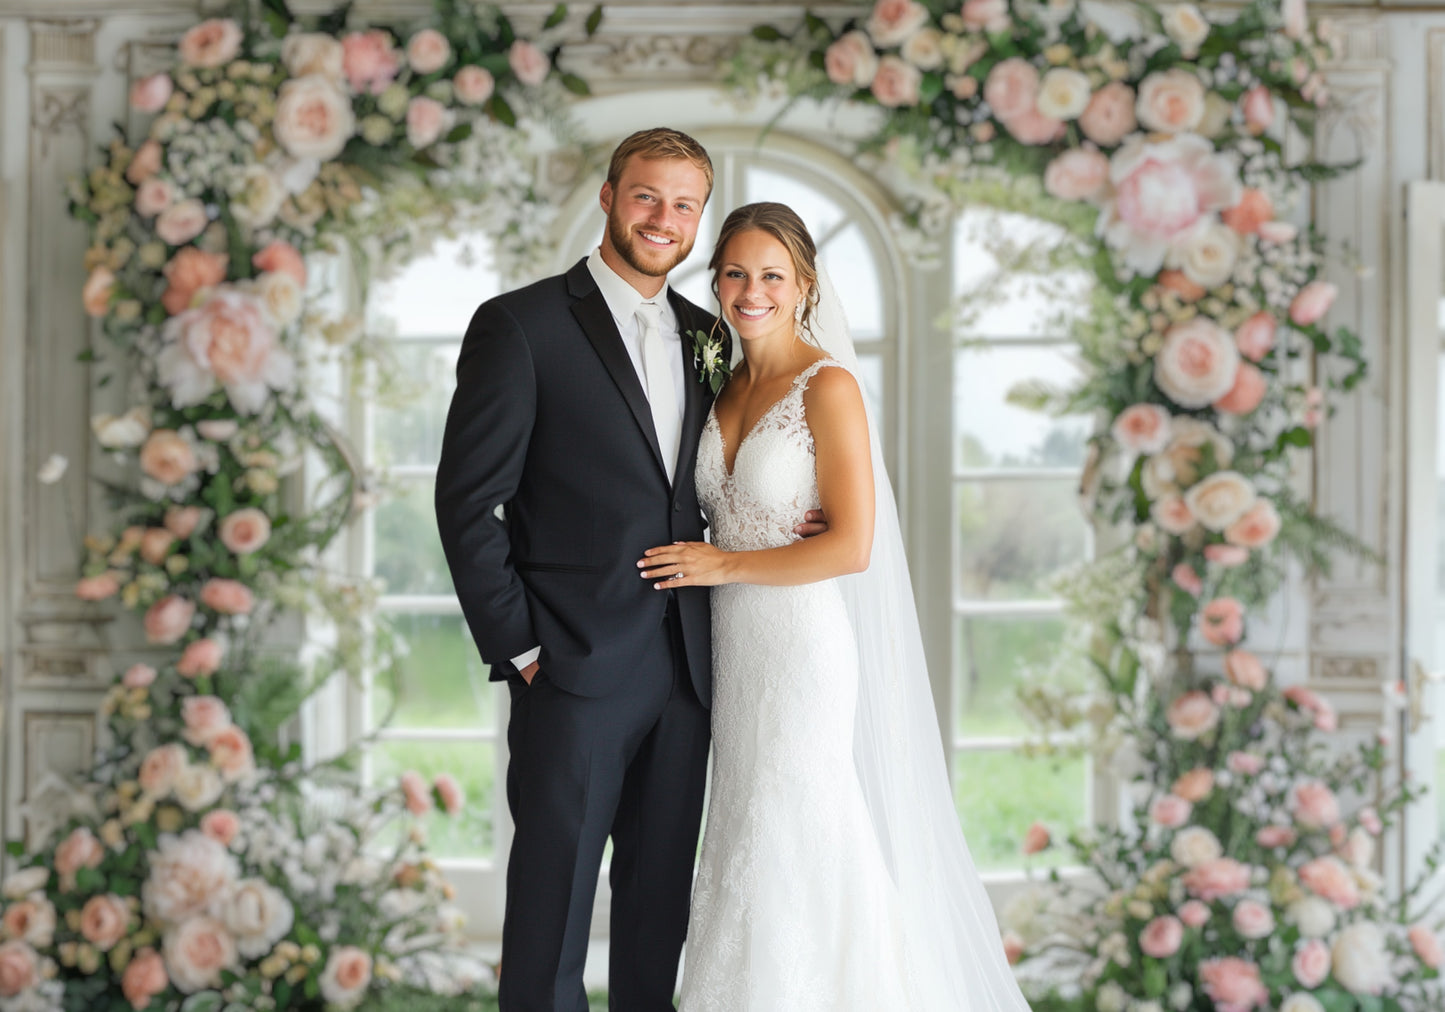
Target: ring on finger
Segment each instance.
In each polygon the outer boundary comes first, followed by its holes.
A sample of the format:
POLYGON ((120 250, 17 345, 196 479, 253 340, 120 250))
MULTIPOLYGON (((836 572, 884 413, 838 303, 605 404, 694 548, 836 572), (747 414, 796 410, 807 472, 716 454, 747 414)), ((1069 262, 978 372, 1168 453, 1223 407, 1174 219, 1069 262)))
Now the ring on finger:
POLYGON ((681 571, 675 573, 669 578, 674 580, 681 579, 685 576, 681 571))

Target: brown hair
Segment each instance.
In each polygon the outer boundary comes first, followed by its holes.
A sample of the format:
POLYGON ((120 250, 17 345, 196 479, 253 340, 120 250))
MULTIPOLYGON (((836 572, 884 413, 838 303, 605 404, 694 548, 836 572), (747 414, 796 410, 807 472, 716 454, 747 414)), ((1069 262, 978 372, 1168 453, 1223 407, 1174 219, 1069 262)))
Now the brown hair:
POLYGON ((799 323, 799 336, 810 328, 819 297, 816 246, 806 226, 798 215, 787 205, 774 202, 758 202, 739 207, 730 213, 723 223, 709 265, 713 273, 713 294, 718 296, 718 277, 725 249, 729 241, 740 233, 753 230, 762 231, 779 241, 788 251, 801 287, 805 288, 803 314, 799 323))
POLYGON ((680 159, 690 162, 704 173, 708 190, 703 202, 711 195, 714 181, 714 170, 709 156, 701 144, 689 135, 673 129, 659 127, 636 132, 624 139, 613 151, 607 174, 607 181, 614 189, 618 186, 622 172, 628 160, 635 156, 647 159, 680 159))

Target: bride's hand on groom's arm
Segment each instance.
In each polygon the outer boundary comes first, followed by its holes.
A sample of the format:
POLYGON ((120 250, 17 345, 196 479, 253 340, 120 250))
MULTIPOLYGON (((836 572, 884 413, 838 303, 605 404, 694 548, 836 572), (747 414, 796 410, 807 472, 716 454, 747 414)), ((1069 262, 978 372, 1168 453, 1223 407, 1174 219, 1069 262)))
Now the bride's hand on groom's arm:
POLYGON ((662 590, 687 586, 711 586, 732 582, 729 572, 729 554, 705 542, 677 542, 672 544, 648 549, 637 563, 642 578, 655 580, 654 589, 662 590))
POLYGON ((804 522, 794 527, 793 532, 804 538, 811 537, 825 532, 830 528, 823 510, 818 509, 805 512, 804 522))

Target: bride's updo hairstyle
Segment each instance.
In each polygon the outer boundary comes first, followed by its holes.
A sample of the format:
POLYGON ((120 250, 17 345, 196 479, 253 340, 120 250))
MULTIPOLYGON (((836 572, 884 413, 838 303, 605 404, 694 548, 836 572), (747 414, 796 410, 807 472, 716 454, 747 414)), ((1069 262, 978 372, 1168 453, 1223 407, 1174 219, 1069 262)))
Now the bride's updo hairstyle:
POLYGON ((805 224, 789 206, 774 202, 758 202, 739 207, 731 212, 723 223, 709 266, 713 274, 712 292, 718 298, 718 279, 726 248, 731 239, 746 231, 759 230, 779 241, 789 252, 800 286, 806 289, 803 314, 798 326, 799 335, 808 341, 819 295, 816 246, 805 224))

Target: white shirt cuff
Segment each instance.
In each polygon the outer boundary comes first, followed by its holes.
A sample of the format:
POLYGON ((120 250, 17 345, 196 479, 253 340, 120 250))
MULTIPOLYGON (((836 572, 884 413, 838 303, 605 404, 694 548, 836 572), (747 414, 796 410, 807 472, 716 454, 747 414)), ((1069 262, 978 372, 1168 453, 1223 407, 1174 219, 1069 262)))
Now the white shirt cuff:
POLYGON ((519 672, 538 659, 540 655, 540 646, 531 649, 511 659, 512 663, 519 672))

